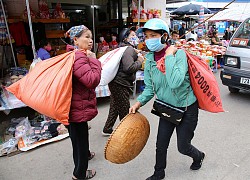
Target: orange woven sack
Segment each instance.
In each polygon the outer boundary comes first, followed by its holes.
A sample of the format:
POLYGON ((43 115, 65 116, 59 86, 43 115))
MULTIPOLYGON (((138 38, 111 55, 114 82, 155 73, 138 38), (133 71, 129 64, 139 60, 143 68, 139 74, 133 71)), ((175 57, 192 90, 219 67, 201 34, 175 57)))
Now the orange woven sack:
POLYGON ((222 101, 221 101, 219 88, 217 82, 211 69, 206 62, 202 60, 198 57, 194 55, 193 55, 186 51, 187 58, 188 62, 188 70, 189 72, 191 85, 195 95, 197 98, 199 106, 199 108, 207 111, 216 113, 219 112, 224 112, 222 105, 222 101))
POLYGON ((19 99, 28 106, 32 108, 40 113, 52 118, 66 125, 68 124, 69 113, 70 109, 72 93, 72 69, 75 59, 75 50, 49 59, 48 60, 37 63, 33 70, 28 73, 25 77, 8 87, 6 89, 15 95, 19 99))

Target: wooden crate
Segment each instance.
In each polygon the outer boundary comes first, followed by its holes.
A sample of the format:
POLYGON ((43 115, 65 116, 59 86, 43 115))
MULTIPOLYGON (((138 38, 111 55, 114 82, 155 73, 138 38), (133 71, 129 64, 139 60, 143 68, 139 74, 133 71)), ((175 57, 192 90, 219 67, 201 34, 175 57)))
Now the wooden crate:
POLYGON ((65 33, 67 32, 63 30, 47 30, 46 33, 46 38, 50 39, 55 38, 63 38, 65 33))
POLYGON ((17 60, 19 65, 24 64, 26 59, 26 55, 24 54, 17 54, 17 60))

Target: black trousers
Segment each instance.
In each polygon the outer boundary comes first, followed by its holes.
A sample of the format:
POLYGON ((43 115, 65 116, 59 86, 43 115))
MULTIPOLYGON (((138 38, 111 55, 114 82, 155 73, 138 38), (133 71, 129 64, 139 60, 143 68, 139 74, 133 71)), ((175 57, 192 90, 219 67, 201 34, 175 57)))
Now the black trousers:
POLYGON ((83 122, 79 123, 70 123, 68 127, 70 139, 71 139, 73 151, 73 158, 75 167, 74 168, 73 174, 76 178, 80 179, 84 179, 86 176, 86 172, 88 168, 88 157, 90 153, 89 150, 89 141, 88 126, 87 122, 83 122))
POLYGON ((196 128, 198 120, 198 104, 196 101, 195 103, 189 106, 188 107, 182 119, 182 122, 177 126, 174 124, 166 120, 160 118, 159 124, 158 131, 156 146, 156 159, 155 170, 154 174, 160 176, 166 175, 165 174, 165 170, 167 163, 167 152, 170 140, 174 130, 176 128, 177 137, 177 141, 178 151, 181 153, 190 157, 194 160, 200 160, 202 156, 202 155, 201 151, 200 151, 191 144, 191 140, 192 140, 194 136, 194 132, 196 128))
POLYGON ((130 105, 129 98, 129 88, 118 84, 114 82, 110 82, 112 83, 109 83, 109 88, 111 93, 110 100, 110 105, 109 114, 106 122, 104 128, 104 130, 107 130, 112 129, 115 123, 118 116, 119 114, 119 119, 122 120, 129 112, 130 105))

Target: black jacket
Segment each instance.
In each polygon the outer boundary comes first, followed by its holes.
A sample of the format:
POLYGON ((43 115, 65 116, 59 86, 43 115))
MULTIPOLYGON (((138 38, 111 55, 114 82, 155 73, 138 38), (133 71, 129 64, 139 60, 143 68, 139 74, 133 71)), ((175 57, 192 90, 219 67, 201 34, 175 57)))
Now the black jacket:
POLYGON ((142 67, 142 63, 136 59, 138 58, 138 57, 136 52, 132 46, 129 46, 125 51, 121 59, 121 60, 118 71, 115 77, 112 82, 128 87, 133 87, 133 83, 135 80, 136 76, 136 72, 142 67))
POLYGON ((181 39, 185 39, 187 37, 185 37, 185 33, 186 29, 182 27, 179 29, 179 36, 181 39), (183 37, 180 36, 184 35, 183 37))

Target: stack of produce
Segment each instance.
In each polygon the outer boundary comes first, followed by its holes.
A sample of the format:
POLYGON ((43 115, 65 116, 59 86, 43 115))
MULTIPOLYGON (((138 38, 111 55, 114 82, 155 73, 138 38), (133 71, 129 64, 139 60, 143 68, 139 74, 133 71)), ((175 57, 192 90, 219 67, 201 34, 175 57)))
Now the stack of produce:
POLYGON ((184 40, 180 40, 180 41, 176 43, 176 45, 178 48, 182 48, 186 50, 195 55, 199 56, 203 58, 207 56, 212 57, 216 57, 218 55, 224 55, 226 51, 226 47, 222 46, 215 45, 211 45, 206 41, 191 41, 187 42, 184 40))

